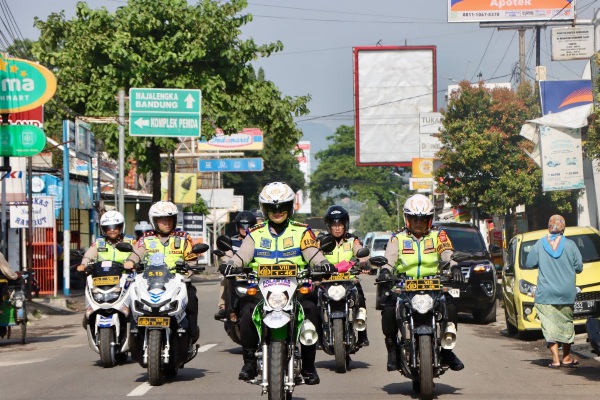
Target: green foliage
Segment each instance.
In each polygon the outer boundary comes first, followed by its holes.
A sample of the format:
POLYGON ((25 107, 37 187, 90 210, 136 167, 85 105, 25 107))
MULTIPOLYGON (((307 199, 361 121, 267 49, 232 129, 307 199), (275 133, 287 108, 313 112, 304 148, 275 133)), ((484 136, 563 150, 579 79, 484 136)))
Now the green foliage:
MULTIPOLYGON (((246 0, 231 0, 227 2, 203 0, 192 6, 185 0, 131 0, 111 14, 104 8, 93 10, 84 2, 77 3, 74 19, 66 20, 64 12, 50 14, 45 22, 36 18, 35 24, 41 30, 40 38, 32 50, 41 63, 53 69, 58 79, 57 102, 50 105, 60 113, 54 119, 65 119, 69 113, 65 110, 64 103, 76 114, 88 116, 114 117, 118 116, 118 105, 115 99, 118 89, 154 87, 159 88, 200 88, 202 92, 202 132, 207 139, 213 136, 217 127, 230 134, 249 126, 261 128, 265 134, 265 141, 283 153, 292 150, 302 135, 293 122, 293 116, 307 114, 308 96, 296 98, 284 97, 272 82, 258 78, 250 62, 283 49, 282 42, 259 45, 252 39, 241 40, 241 27, 252 21, 252 15, 242 13, 247 4, 246 0)), ((144 138, 126 136, 126 153, 136 160, 140 172, 150 172, 157 177, 161 171, 160 153, 172 153, 177 143, 177 139, 160 137, 144 138)), ((114 124, 95 126, 95 133, 103 140, 105 150, 115 158, 118 151, 117 128, 114 124)), ((153 197, 157 200, 160 195, 160 179, 153 179, 153 197)), ((264 163, 273 176, 276 168, 282 166, 274 163, 264 163)))
MULTIPOLYGON (((452 95, 448 110, 444 113, 443 130, 438 136, 444 147, 437 153, 442 165, 436 172, 436 177, 440 179, 439 190, 444 192, 453 206, 465 205, 490 214, 507 214, 519 204, 534 204, 536 198, 543 195, 541 191, 541 169, 525 154, 524 149, 531 151, 532 144, 519 135, 521 127, 525 121, 539 116, 539 109, 534 92, 529 84, 522 84, 516 92, 506 89, 486 89, 481 82, 477 87, 473 87, 467 82, 462 82, 460 93, 452 95)), ((557 202, 557 207, 570 207, 568 200, 573 194, 556 194, 551 194, 557 202)))
POLYGON ((208 215, 210 212, 206 204, 200 195, 197 195, 195 204, 186 206, 183 210, 185 212, 192 212, 196 214, 204 215, 208 215))
MULTIPOLYGON (((374 200, 368 200, 361 213, 361 217, 356 222, 354 226, 356 235, 363 238, 365 234, 371 231, 393 231, 397 230, 397 215, 395 214, 392 216, 388 215, 383 208, 378 205, 374 200)), ((400 225, 403 226, 403 222, 402 215, 400 215, 400 225)))

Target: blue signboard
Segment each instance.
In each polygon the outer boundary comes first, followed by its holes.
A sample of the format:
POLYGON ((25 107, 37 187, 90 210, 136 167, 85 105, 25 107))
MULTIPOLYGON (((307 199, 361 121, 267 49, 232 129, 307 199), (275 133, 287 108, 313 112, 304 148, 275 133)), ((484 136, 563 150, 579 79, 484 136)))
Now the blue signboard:
POLYGON ((231 158, 229 159, 200 159, 198 163, 198 168, 199 172, 258 172, 263 170, 263 158, 231 158))
POLYGON ((567 81, 539 81, 540 88, 542 111, 543 115, 560 112, 579 106, 592 103, 593 101, 593 93, 591 80, 571 80, 567 81))

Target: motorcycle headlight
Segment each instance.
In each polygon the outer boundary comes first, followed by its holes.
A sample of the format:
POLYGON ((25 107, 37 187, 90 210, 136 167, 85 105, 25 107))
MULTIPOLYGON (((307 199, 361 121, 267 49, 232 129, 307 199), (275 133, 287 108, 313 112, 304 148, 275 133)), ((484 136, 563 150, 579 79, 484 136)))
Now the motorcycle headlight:
POLYGON ((104 298, 106 302, 110 302, 114 301, 118 299, 120 295, 120 292, 110 292, 105 294, 104 298))
POLYGON ((283 309, 288 302, 289 299, 287 293, 284 292, 280 293, 274 293, 270 292, 267 297, 267 301, 270 307, 276 310, 280 310, 283 309))
POLYGON ((417 294, 412 298, 411 302, 413 309, 422 314, 426 313, 433 308, 433 299, 430 295, 426 294, 417 294))
POLYGON ((159 311, 162 312, 171 312, 177 310, 178 306, 178 301, 176 300, 172 302, 171 302, 160 307, 159 311))
POLYGON ((99 292, 93 292, 93 297, 96 302, 104 302, 104 294, 99 292))
POLYGON ((239 296, 243 296, 247 294, 248 288, 243 286, 239 286, 235 288, 236 291, 239 296))
POLYGON ((346 291, 343 285, 331 285, 327 290, 327 294, 332 300, 337 301, 341 300, 345 295, 346 291))
POLYGON ((538 286, 525 280, 521 279, 520 281, 519 279, 519 288, 520 292, 526 295, 531 297, 535 297, 535 293, 538 286))
POLYGON ((134 306, 136 310, 141 311, 146 311, 151 312, 152 310, 153 309, 149 306, 145 304, 140 301, 136 300, 134 303, 134 306))

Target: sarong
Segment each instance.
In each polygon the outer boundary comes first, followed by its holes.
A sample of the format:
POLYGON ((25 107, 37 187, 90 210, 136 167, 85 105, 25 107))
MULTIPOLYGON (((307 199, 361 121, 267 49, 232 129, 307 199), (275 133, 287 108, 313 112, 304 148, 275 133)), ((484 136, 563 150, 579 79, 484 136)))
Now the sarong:
POLYGON ((573 305, 559 305, 535 304, 535 307, 541 322, 542 333, 547 343, 563 343, 570 344, 574 343, 575 334, 573 322, 573 305))

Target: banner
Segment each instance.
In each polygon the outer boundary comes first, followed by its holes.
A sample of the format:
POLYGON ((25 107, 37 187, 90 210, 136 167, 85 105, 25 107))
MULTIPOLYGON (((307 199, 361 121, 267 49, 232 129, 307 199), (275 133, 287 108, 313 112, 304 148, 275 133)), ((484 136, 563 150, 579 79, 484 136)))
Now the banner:
MULTIPOLYGON (((196 202, 197 178, 196 173, 174 173, 174 199, 171 201, 176 204, 195 204, 196 202)), ((161 200, 166 201, 168 200, 168 172, 161 172, 161 200)))
POLYGON ((504 22, 509 21, 538 21, 561 20, 573 20, 575 16, 575 0, 448 0, 448 22, 475 22, 498 21, 504 22))
MULTIPOLYGON (((37 196, 32 199, 33 204, 32 206, 33 228, 51 228, 55 226, 54 207, 54 198, 50 196, 37 196)), ((29 224, 29 207, 28 203, 23 205, 9 207, 10 213, 10 228, 28 228, 29 224)))
POLYGON ((540 126, 541 157, 542 165, 542 187, 544 191, 581 189, 585 188, 582 161, 581 133, 579 129, 571 129, 567 128, 557 129, 544 126, 540 126))
MULTIPOLYGON (((26 166, 26 157, 9 157, 9 164, 11 167, 11 172, 4 177, 6 188, 6 200, 8 204, 26 201, 26 179, 27 175, 26 166)), ((0 196, 2 192, 2 183, 0 180, 0 196)), ((5 172, 0 171, 0 177, 4 176, 5 172)))
POLYGON ((540 81, 540 95, 543 115, 561 112, 576 107, 593 103, 593 97, 592 84, 591 80, 569 80, 565 81, 540 81))

